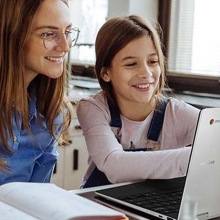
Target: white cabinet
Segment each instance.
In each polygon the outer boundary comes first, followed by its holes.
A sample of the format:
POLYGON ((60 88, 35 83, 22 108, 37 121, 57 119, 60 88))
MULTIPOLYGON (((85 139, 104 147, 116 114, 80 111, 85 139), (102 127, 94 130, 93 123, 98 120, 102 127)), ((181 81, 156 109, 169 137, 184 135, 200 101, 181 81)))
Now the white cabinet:
POLYGON ((67 138, 69 142, 70 143, 66 146, 59 146, 58 149, 60 155, 56 167, 55 172, 52 178, 52 183, 54 183, 60 187, 61 187, 68 190, 74 189, 78 189, 80 186, 83 177, 87 169, 87 163, 88 155, 85 140, 81 129, 78 121, 76 117, 74 117, 68 130, 68 133, 67 138))
POLYGON ((56 184, 58 186, 62 188, 63 188, 63 184, 64 180, 63 176, 64 170, 63 166, 64 156, 64 152, 63 147, 59 146, 58 148, 59 156, 57 163, 55 167, 53 177, 52 175, 52 180, 51 182, 56 184))

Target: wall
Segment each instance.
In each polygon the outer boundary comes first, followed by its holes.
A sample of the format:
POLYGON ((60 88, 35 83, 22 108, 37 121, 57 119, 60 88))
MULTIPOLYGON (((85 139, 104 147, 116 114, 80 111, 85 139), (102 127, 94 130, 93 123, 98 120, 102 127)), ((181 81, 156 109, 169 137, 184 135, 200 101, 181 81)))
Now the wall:
POLYGON ((146 19, 150 21, 157 21, 158 13, 158 0, 95 0, 69 0, 70 10, 71 8, 71 14, 73 25, 78 27, 80 30, 80 34, 78 42, 78 46, 76 46, 71 50, 71 54, 70 59, 74 64, 84 64, 93 65, 95 61, 95 51, 94 46, 87 46, 94 44, 97 33, 102 24, 108 19, 117 16, 134 14, 139 15, 146 19))
POLYGON ((116 16, 126 15, 133 14, 139 15, 151 21, 157 21, 158 13, 158 0, 109 0, 108 11, 108 19, 113 17, 116 16))

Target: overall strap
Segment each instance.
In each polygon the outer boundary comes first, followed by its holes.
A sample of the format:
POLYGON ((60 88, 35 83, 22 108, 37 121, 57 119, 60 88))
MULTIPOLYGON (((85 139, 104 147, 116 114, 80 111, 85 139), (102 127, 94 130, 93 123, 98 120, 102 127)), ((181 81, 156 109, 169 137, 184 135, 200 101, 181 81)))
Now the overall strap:
POLYGON ((157 141, 161 130, 163 125, 164 117, 167 104, 169 100, 168 98, 164 97, 163 98, 160 104, 159 109, 155 109, 154 112, 153 116, 149 129, 147 136, 149 140, 157 141))
MULTIPOLYGON (((151 140, 157 141, 158 138, 163 124, 164 115, 167 103, 168 103, 168 99, 164 97, 158 110, 154 110, 154 114, 151 122, 147 137, 151 140)), ((96 167, 95 167, 87 181, 83 187, 84 188, 85 188, 104 185, 111 184, 111 183, 108 179, 105 174, 96 167)), ((110 126, 112 127, 121 128, 122 125, 121 120, 119 109, 116 107, 108 100, 108 103, 111 116, 111 121, 110 126)), ((145 151, 148 149, 146 148, 141 148, 137 149, 133 149, 130 151, 145 151)))
MULTIPOLYGON (((166 107, 169 100, 168 98, 164 97, 163 96, 161 103, 159 107, 159 109, 155 109, 154 112, 149 129, 147 136, 149 140, 157 141, 162 127, 163 125, 163 123, 165 112, 166 107)), ((116 127, 121 128, 122 124, 119 110, 117 107, 113 106, 113 105, 110 100, 106 100, 108 101, 109 111, 110 109, 111 121, 110 126, 112 127, 116 127)))
POLYGON ((120 113, 118 106, 114 106, 112 102, 108 99, 107 100, 110 112, 111 117, 111 121, 110 126, 113 127, 121 128, 122 124, 121 120, 120 113))

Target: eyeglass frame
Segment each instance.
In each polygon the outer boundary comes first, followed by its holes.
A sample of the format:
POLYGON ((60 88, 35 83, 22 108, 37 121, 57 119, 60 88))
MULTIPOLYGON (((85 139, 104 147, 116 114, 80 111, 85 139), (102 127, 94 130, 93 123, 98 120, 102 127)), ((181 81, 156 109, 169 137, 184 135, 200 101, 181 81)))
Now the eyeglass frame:
POLYGON ((40 34, 33 32, 31 33, 41 38, 42 40, 43 38, 43 43, 44 47, 48 50, 54 50, 55 47, 61 42, 61 38, 59 34, 59 40, 60 40, 58 44, 54 38, 56 37, 54 37, 50 39, 48 39, 44 36, 41 35, 49 33, 52 32, 59 32, 57 33, 64 34, 65 36, 67 41, 69 41, 67 37, 68 37, 68 34, 70 34, 72 30, 73 31, 77 32, 75 40, 72 40, 71 38, 71 47, 69 44, 69 48, 71 48, 75 46, 78 40, 80 31, 79 28, 75 27, 74 27, 69 30, 65 30, 67 31, 63 32, 60 30, 52 30, 45 32, 44 32, 40 34), (55 44, 53 49, 48 49, 45 44, 45 41, 50 41, 54 39, 57 44, 55 44))

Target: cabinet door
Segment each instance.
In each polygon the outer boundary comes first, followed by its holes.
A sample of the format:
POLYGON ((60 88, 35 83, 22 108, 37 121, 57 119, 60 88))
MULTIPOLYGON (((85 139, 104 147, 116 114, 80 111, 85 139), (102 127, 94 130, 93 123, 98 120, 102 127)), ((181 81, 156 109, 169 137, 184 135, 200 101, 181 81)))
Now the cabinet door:
POLYGON ((64 180, 64 174, 63 176, 64 172, 64 147, 62 146, 58 146, 58 150, 59 154, 58 160, 55 166, 54 172, 52 176, 51 182, 62 188, 63 188, 64 180))
POLYGON ((64 157, 65 158, 64 165, 64 181, 63 188, 68 190, 77 189, 79 188, 82 181, 82 179, 86 171, 88 166, 87 162, 88 158, 88 154, 84 137, 83 135, 78 135, 80 136, 72 136, 71 139, 72 143, 66 147, 65 146, 64 157))
POLYGON ((58 160, 53 177, 51 182, 67 190, 77 189, 81 186, 82 179, 86 171, 88 166, 87 162, 88 158, 88 154, 86 145, 84 137, 80 126, 75 114, 75 105, 73 105, 74 109, 74 116, 71 122, 71 124, 65 137, 65 141, 69 144, 65 146, 59 146, 58 150, 59 152, 59 156, 58 160))

